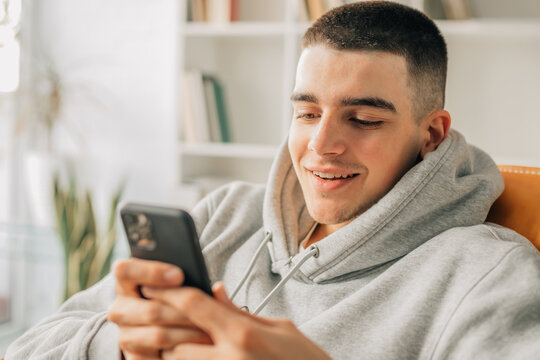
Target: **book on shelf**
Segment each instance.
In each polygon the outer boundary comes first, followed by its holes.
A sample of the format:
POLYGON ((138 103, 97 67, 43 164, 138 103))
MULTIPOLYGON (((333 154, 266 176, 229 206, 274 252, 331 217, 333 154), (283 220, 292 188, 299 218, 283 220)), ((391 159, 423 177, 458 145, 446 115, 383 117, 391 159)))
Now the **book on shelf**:
POLYGON ((239 7, 238 0, 187 0, 187 13, 188 21, 218 23, 226 23, 236 21, 238 20, 238 9, 239 7))
POLYGON ((207 142, 211 141, 208 120, 208 116, 206 102, 206 96, 204 91, 203 74, 198 70, 192 70, 187 74, 191 81, 190 81, 192 97, 193 115, 194 124, 198 138, 198 141, 203 142, 207 142))
POLYGON ((225 95, 223 87, 219 80, 215 77, 207 75, 206 81, 212 83, 214 92, 213 93, 213 97, 211 102, 215 107, 215 111, 217 115, 218 132, 219 136, 217 135, 218 141, 225 142, 229 142, 231 141, 230 137, 226 107, 225 95))
POLYGON ((183 85, 183 107, 182 122, 183 140, 187 142, 230 142, 226 106, 223 87, 217 78, 207 74, 203 74, 199 69, 194 69, 185 71, 183 85))
POLYGON ((446 18, 450 20, 463 20, 470 19, 472 16, 469 0, 442 0, 442 3, 444 10, 446 18))
POLYGON ((311 21, 315 21, 316 20, 326 12, 326 6, 324 0, 307 0, 308 13, 311 21))
POLYGON ((350 1, 338 0, 325 0, 326 10, 327 11, 336 7, 338 7, 347 3, 350 3, 350 1))
POLYGON ((298 21, 301 22, 307 22, 310 20, 307 5, 306 0, 297 0, 298 10, 298 21))
POLYGON ((181 132, 183 140, 189 142, 193 142, 197 141, 197 132, 195 128, 195 123, 193 109, 193 94, 191 93, 190 80, 187 72, 185 72, 182 81, 183 89, 182 108, 183 112, 181 118, 181 132))
POLYGON ((298 0, 298 19, 300 22, 309 21, 315 21, 326 12, 334 8, 351 2, 352 1, 340 0, 298 0))
POLYGON ((207 76, 203 76, 203 84, 205 96, 206 104, 207 121, 209 130, 209 136, 212 141, 222 141, 217 108, 216 98, 213 81, 207 76))

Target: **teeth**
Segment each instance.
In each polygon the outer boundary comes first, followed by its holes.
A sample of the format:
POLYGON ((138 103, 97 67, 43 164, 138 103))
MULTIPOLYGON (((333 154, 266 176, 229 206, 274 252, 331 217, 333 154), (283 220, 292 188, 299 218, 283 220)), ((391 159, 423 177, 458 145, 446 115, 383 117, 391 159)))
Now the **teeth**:
POLYGON ((340 174, 324 173, 316 171, 313 171, 313 174, 321 178, 326 179, 332 179, 349 178, 354 176, 354 174, 344 175, 345 174, 340 174))

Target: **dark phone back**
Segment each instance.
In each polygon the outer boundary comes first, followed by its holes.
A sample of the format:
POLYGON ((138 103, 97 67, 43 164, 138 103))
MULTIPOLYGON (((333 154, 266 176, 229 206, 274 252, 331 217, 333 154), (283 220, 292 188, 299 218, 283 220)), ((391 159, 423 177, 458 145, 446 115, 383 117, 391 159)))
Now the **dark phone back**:
POLYGON ((198 288, 212 296, 211 287, 194 224, 190 215, 185 210, 138 204, 126 204, 120 212, 126 235, 128 239, 132 256, 143 259, 156 260, 173 264, 181 268, 185 275, 184 285, 198 288))

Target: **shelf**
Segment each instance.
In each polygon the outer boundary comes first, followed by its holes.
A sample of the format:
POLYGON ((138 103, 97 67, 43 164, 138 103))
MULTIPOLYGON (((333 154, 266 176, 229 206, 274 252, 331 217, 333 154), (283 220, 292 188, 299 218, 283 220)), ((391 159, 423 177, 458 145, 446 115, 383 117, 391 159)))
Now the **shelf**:
POLYGON ((280 36, 285 34, 287 30, 286 24, 282 22, 244 22, 222 23, 214 23, 190 22, 185 25, 184 32, 185 36, 209 36, 213 37, 218 36, 238 36, 242 37, 249 36, 280 36))
MULTIPOLYGON (((200 188, 214 188, 217 183, 214 179, 235 179, 260 183, 265 181, 275 155, 282 139, 286 136, 291 116, 288 96, 294 84, 297 63, 300 52, 299 40, 311 25, 311 21, 297 21, 299 1, 293 0, 250 0, 241 2, 240 21, 228 23, 187 22, 183 19, 177 28, 180 50, 180 69, 196 68, 220 78, 226 91, 226 101, 231 137, 235 143, 183 143, 180 139, 175 147, 180 186, 201 195, 200 188)), ((457 125, 461 119, 465 135, 476 144, 493 152, 511 156, 532 153, 531 158, 496 158, 498 163, 509 163, 538 166, 535 158, 537 151, 527 144, 518 151, 519 137, 512 138, 504 149, 485 132, 495 127, 494 134, 505 133, 508 116, 522 120, 530 134, 534 136, 537 122, 530 121, 532 108, 539 92, 539 72, 536 65, 539 50, 536 44, 540 43, 540 18, 489 18, 485 17, 465 20, 435 20, 446 39, 450 52, 447 98, 457 125), (479 119, 472 126, 469 118, 479 119)), ((425 10, 426 0, 411 0, 407 3, 425 10)), ((504 13, 503 0, 499 0, 498 13, 504 13)))
POLYGON ((179 152, 183 155, 195 156, 214 157, 238 158, 251 159, 273 159, 278 150, 278 146, 229 143, 183 143, 179 145, 179 152))
POLYGON ((472 19, 468 20, 437 20, 436 23, 444 35, 459 35, 482 36, 493 36, 491 37, 504 36, 531 37, 540 37, 540 21, 536 20, 514 19, 472 19))
MULTIPOLYGON (((540 21, 528 19, 470 19, 468 20, 435 20, 435 22, 444 35, 460 35, 483 36, 508 36, 531 37, 540 37, 540 21)), ((295 31, 301 36, 312 24, 308 22, 304 22, 295 24, 295 31)))

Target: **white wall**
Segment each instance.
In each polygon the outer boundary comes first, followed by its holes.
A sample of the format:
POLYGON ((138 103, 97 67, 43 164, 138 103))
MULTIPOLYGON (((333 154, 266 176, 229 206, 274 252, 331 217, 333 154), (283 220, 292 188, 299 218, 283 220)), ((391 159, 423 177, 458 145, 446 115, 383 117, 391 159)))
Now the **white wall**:
POLYGON ((0 94, 0 200, 0 223, 6 221, 9 216, 10 180, 9 182, 10 150, 13 140, 11 134, 13 134, 13 103, 11 94, 0 94))
POLYGON ((480 147, 494 157, 497 162, 504 163, 540 166, 540 142, 538 138, 540 131, 540 113, 537 108, 540 97, 540 24, 532 24, 530 33, 526 30, 527 25, 516 23, 515 29, 510 23, 492 27, 494 32, 484 31, 480 34, 451 34, 446 36, 449 54, 449 65, 447 89, 447 108, 451 113, 453 121, 452 126, 466 135, 468 141, 480 147))
MULTIPOLYGON (((108 196, 125 176, 130 179, 123 200, 159 203, 172 203, 176 179, 175 170, 171 165, 175 162, 177 127, 175 89, 176 84, 177 44, 176 36, 178 7, 176 0, 43 0, 31 1, 33 13, 34 54, 43 53, 51 58, 66 85, 64 111, 60 126, 55 133, 55 141, 60 152, 78 156, 83 176, 81 181, 91 187, 98 201, 98 210, 107 208, 108 196)), ((10 274, 10 281, 24 286, 25 296, 13 299, 24 307, 24 323, 18 322, 10 331, 33 324, 42 317, 53 312, 60 303, 62 280, 62 258, 59 240, 51 235, 39 241, 24 241, 9 233, 0 250, 5 255, 15 251, 11 264, 23 264, 25 274, 17 271, 10 274)), ((20 195, 17 201, 24 202, 28 194, 24 186, 24 174, 20 174, 15 187, 20 195)), ((0 352, 0 358, 11 338, 0 329, 0 352)), ((16 222, 25 223, 32 220, 23 216, 9 219, 16 222)), ((120 240, 120 253, 125 255, 125 244, 120 240)), ((6 186, 2 184, 0 195, 5 196, 6 186)), ((12 130, 2 121, 2 129, 12 130)), ((38 175, 37 181, 45 182, 44 177, 38 175)), ((0 215, 6 215, 3 207, 0 215)))
POLYGON ((52 58, 66 84, 66 100, 61 127, 56 131, 56 140, 63 152, 80 154, 84 158, 89 158, 92 165, 87 171, 88 176, 109 184, 128 174, 129 182, 125 199, 156 202, 169 202, 175 178, 171 165, 174 161, 176 125, 175 112, 175 98, 177 6, 175 0, 91 0, 35 0, 37 21, 34 33, 39 35, 35 46, 52 58))

